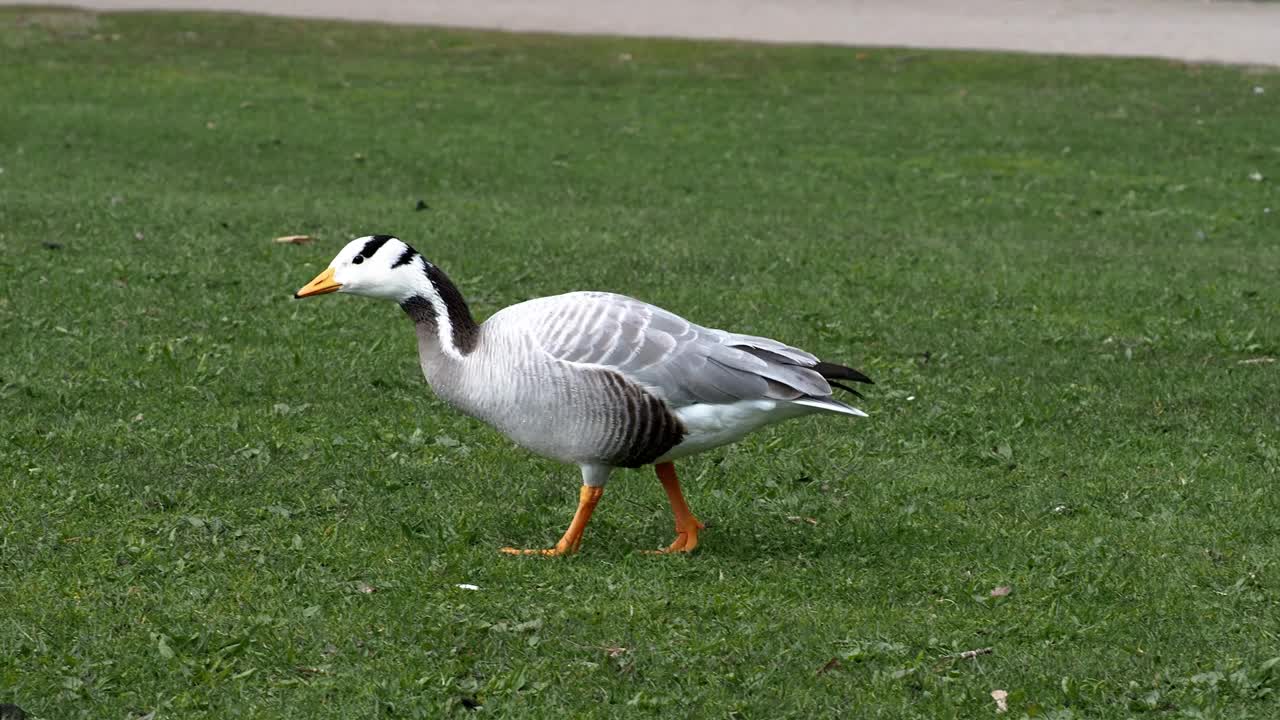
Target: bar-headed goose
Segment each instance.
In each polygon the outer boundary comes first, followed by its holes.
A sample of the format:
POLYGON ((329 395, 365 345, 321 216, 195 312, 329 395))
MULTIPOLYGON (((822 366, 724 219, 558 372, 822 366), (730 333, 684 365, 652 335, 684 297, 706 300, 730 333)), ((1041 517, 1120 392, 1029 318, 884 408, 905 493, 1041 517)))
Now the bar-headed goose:
POLYGON ((736 441, 765 424, 822 411, 865 418, 865 413, 832 397, 832 385, 855 393, 837 381, 872 382, 862 373, 773 340, 701 327, 665 310, 625 296, 602 292, 576 292, 530 300, 501 310, 477 325, 458 289, 442 271, 401 240, 383 234, 351 240, 323 272, 294 295, 298 298, 338 291, 395 301, 415 323, 422 371, 435 393, 454 407, 495 427, 517 444, 544 456, 580 466, 583 480, 578 508, 567 531, 552 549, 502 549, 511 554, 563 555, 577 551, 584 530, 613 468, 653 464, 669 498, 675 518, 676 539, 664 552, 693 551, 701 525, 684 500, 672 460, 736 441))

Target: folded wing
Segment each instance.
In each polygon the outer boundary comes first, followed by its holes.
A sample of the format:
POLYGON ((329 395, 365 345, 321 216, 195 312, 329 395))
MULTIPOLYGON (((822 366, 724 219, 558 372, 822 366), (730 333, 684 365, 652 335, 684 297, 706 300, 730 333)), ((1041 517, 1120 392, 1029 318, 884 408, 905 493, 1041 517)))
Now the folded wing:
MULTIPOLYGON (((608 368, 637 383, 675 408, 702 403, 719 404, 750 400, 796 401, 840 412, 853 409, 831 398, 832 389, 821 366, 849 369, 822 362, 809 353, 774 340, 701 327, 660 308, 625 296, 584 291, 545 299, 549 304, 538 313, 534 332, 541 350, 561 361, 608 368)), ((868 382, 860 373, 849 371, 868 382)))

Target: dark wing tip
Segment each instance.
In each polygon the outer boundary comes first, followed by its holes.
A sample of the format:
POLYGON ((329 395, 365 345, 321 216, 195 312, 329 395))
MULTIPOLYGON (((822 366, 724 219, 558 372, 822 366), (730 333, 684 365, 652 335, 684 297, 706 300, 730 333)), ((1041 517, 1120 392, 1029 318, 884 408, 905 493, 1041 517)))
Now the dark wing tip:
POLYGON ((859 371, 839 364, 822 361, 820 361, 812 368, 827 380, 848 380, 868 384, 875 384, 872 380, 864 374, 859 371))

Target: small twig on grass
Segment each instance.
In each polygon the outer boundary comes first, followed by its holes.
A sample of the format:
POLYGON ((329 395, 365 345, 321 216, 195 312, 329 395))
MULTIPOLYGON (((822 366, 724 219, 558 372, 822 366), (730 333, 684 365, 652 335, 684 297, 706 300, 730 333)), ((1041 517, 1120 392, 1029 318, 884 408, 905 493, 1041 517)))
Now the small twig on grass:
POLYGON ((936 672, 940 671, 944 668, 949 666, 957 660, 971 660, 983 655, 991 654, 995 651, 993 647, 985 647, 975 649, 967 650, 957 654, 941 656, 932 668, 936 672))
POLYGON ((564 641, 581 649, 596 650, 601 650, 610 658, 615 658, 623 656, 629 652, 629 648, 617 645, 589 645, 580 643, 563 637, 564 641))

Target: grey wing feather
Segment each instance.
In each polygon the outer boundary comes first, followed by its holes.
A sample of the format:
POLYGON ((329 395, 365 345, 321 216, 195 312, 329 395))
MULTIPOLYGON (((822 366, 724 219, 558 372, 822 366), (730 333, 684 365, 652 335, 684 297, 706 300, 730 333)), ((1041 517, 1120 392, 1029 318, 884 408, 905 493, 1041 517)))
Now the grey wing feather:
POLYGON ((561 360, 607 367, 644 386, 676 407, 698 403, 723 403, 754 399, 792 400, 804 397, 826 398, 832 393, 829 383, 813 368, 818 359, 809 353, 767 338, 736 334, 695 325, 672 313, 628 297, 605 293, 573 293, 546 299, 548 306, 540 309, 534 333, 542 350, 561 360))

